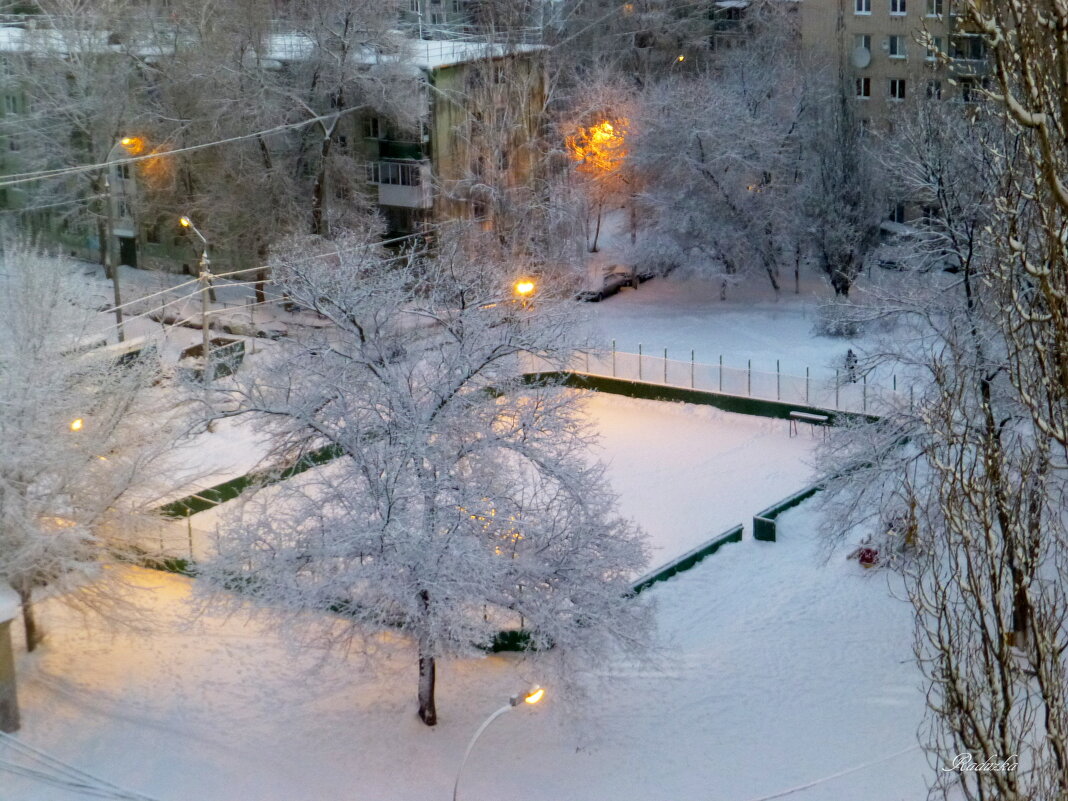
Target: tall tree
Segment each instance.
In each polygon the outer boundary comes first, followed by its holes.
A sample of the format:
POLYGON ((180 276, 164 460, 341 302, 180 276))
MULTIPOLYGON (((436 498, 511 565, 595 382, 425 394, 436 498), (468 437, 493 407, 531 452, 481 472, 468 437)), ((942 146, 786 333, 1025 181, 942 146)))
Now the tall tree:
POLYGON ((278 284, 294 301, 322 316, 329 325, 279 343, 254 379, 233 390, 234 414, 257 415, 272 433, 278 455, 292 457, 327 446, 337 458, 305 477, 257 491, 228 522, 218 540, 219 557, 203 574, 217 588, 240 586, 265 614, 296 614, 306 627, 310 612, 320 613, 323 626, 350 645, 390 626, 412 638, 419 664, 419 717, 428 725, 436 724, 435 685, 438 658, 471 654, 490 644, 503 625, 521 626, 535 648, 551 647, 565 659, 597 659, 615 647, 641 648, 647 619, 640 603, 627 597, 627 577, 642 566, 646 554, 639 531, 617 515, 601 466, 589 461, 589 437, 570 391, 524 380, 522 364, 532 353, 552 363, 567 354, 566 305, 558 304, 547 287, 521 301, 498 271, 448 248, 432 260, 386 259, 369 231, 329 242, 296 240, 271 260, 278 284))
POLYGON ((145 516, 144 503, 154 496, 152 465, 169 443, 164 441, 173 418, 147 386, 159 374, 150 357, 118 365, 114 357, 96 350, 85 352, 86 341, 99 339, 96 311, 84 307, 84 287, 72 280, 69 265, 16 248, 7 249, 0 278, 0 580, 10 583, 21 599, 27 646, 31 651, 42 639, 32 603, 41 590, 61 595, 67 602, 105 607, 114 600, 115 571, 101 571, 102 564, 131 556, 133 523, 145 516))

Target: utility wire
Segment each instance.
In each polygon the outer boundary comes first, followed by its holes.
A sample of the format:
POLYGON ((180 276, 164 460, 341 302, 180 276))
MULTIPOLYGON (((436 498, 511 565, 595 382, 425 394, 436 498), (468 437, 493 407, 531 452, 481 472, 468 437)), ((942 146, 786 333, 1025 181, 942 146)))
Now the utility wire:
POLYGON ((0 188, 47 179, 81 174, 107 168, 114 165, 136 163, 149 160, 169 157, 183 153, 196 151, 304 127, 309 125, 338 117, 364 107, 355 106, 292 123, 288 123, 254 132, 170 150, 73 167, 10 174, 0 180, 0 188))

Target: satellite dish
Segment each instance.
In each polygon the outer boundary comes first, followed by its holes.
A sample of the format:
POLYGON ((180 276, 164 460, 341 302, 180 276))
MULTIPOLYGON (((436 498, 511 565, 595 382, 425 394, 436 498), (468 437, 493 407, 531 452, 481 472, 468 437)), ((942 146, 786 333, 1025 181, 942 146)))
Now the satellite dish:
POLYGON ((868 67, 871 62, 871 53, 865 46, 858 46, 852 53, 852 63, 856 68, 861 69, 868 67))

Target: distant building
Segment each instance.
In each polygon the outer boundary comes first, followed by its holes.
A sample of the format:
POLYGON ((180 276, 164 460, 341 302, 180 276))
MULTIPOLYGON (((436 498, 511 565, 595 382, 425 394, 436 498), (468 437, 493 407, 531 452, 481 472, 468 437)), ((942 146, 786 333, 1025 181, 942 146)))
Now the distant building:
POLYGON ((843 83, 842 90, 856 102, 856 114, 862 123, 892 133, 894 121, 906 101, 951 100, 968 103, 978 101, 978 90, 987 82, 988 68, 983 40, 956 12, 956 0, 804 0, 800 3, 802 50, 811 57, 825 57, 837 67, 843 83))
MULTIPOLYGON (((501 42, 498 37, 467 34, 435 39, 405 38, 399 54, 367 54, 368 63, 390 58, 410 69, 415 91, 406 92, 414 106, 407 115, 418 122, 405 130, 383 115, 353 112, 340 121, 336 133, 336 146, 366 166, 363 190, 379 206, 391 234, 413 233, 438 220, 475 217, 492 226, 492 204, 486 202, 487 191, 503 191, 530 181, 535 158, 533 143, 540 131, 545 90, 539 43, 501 42)), ((70 252, 91 259, 98 256, 101 237, 109 235, 119 264, 192 272, 196 259, 185 236, 162 236, 157 211, 144 207, 146 193, 138 192, 138 169, 118 162, 108 169, 107 225, 95 230, 76 231, 47 226, 47 219, 33 219, 34 229, 45 229, 70 252)), ((262 62, 266 69, 280 69, 307 56, 314 44, 300 33, 274 32, 265 35, 262 62)), ((0 30, 0 68, 4 51, 25 52, 30 46, 42 58, 63 58, 62 52, 33 45, 49 34, 10 24, 0 30)), ((19 172, 19 136, 14 125, 0 133, 0 174, 19 172)), ((3 85, 0 113, 8 117, 22 113, 26 100, 17 86, 3 85)), ((135 137, 115 144, 108 161, 140 155, 141 141, 135 137)), ((0 190, 0 205, 14 210, 24 205, 20 198, 0 190)), ((451 2, 441 8, 460 14, 474 4, 451 2)), ((165 66, 168 52, 154 48, 153 63, 165 66)), ((213 261, 226 265, 226 252, 213 253, 213 261)))

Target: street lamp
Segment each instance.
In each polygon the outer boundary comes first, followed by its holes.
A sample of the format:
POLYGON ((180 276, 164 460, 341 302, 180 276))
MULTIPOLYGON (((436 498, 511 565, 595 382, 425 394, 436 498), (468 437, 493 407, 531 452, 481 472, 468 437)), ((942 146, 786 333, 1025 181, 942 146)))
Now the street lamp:
POLYGON ((546 692, 544 688, 536 685, 525 693, 513 696, 509 700, 508 704, 495 711, 480 726, 469 743, 457 773, 453 791, 453 801, 457 801, 458 786, 463 769, 471 753, 476 742, 489 725, 500 716, 521 704, 532 706, 541 701, 544 697, 546 692))
POLYGON ((70 422, 69 427, 72 432, 77 432, 82 430, 84 426, 84 420, 81 418, 76 418, 70 422))
POLYGON ((188 216, 182 215, 179 220, 181 226, 191 230, 201 241, 203 246, 199 262, 199 279, 205 284, 201 291, 202 303, 202 347, 204 362, 203 380, 206 385, 210 383, 213 378, 213 370, 210 357, 210 330, 208 324, 208 309, 209 301, 214 302, 216 298, 211 280, 209 250, 209 242, 194 224, 188 216))

